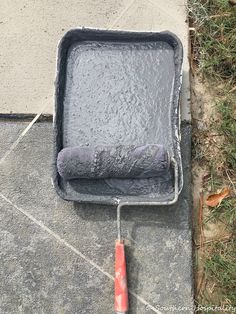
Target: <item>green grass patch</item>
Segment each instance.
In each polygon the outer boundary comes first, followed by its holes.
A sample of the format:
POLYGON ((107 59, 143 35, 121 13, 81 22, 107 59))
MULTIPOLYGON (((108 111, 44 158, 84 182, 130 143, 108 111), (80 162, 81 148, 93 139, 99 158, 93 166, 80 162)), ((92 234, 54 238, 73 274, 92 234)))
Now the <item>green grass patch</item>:
POLYGON ((231 84, 236 84, 236 6, 231 6, 227 0, 190 0, 189 3, 190 19, 196 31, 192 33, 192 39, 194 55, 194 59, 202 73, 205 75, 228 81, 229 79, 231 84))
POLYGON ((216 222, 219 220, 223 222, 227 225, 229 232, 235 232, 236 212, 236 202, 235 198, 231 197, 233 198, 224 199, 221 204, 217 207, 211 209, 210 213, 203 223, 207 224, 210 220, 212 222, 216 222))
POLYGON ((235 264, 236 256, 236 240, 233 239, 227 242, 219 242, 215 244, 212 248, 211 254, 206 258, 205 263, 205 271, 207 275, 208 280, 211 280, 216 283, 216 289, 220 286, 220 294, 218 297, 221 303, 222 304, 226 304, 230 302, 231 306, 236 306, 236 295, 235 291, 236 283, 236 262, 235 264))
POLYGON ((219 125, 220 127, 220 131, 224 134, 227 139, 227 143, 222 147, 225 153, 227 165, 226 166, 231 169, 236 170, 236 97, 230 96, 229 95, 223 100, 218 102, 217 104, 217 108, 222 118, 220 121, 219 125))

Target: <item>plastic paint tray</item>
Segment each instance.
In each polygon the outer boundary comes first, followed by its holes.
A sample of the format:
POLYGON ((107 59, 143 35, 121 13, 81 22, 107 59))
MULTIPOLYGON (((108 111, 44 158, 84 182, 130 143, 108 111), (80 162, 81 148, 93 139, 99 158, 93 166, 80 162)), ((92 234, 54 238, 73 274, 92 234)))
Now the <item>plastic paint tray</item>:
POLYGON ((54 137, 55 142, 53 166, 53 182, 58 193, 62 198, 79 202, 88 202, 108 204, 117 204, 117 199, 123 202, 138 202, 147 201, 151 204, 160 201, 171 201, 175 196, 175 178, 177 182, 177 195, 181 190, 183 184, 179 129, 179 99, 182 77, 182 44, 174 34, 167 32, 156 33, 142 32, 128 32, 86 29, 71 29, 61 40, 58 51, 56 88, 55 98, 54 137), (173 168, 166 174, 159 178, 124 180, 93 180, 83 179, 66 181, 61 178, 57 172, 56 161, 58 153, 64 147, 83 145, 110 144, 138 144, 155 143, 165 145, 176 162, 177 170, 176 177, 173 168))

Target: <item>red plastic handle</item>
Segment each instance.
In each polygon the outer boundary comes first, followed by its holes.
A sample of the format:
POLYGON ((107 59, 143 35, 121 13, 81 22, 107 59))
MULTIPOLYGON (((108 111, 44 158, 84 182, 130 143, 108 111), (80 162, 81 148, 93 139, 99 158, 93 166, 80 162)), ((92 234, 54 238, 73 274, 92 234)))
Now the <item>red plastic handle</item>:
POLYGON ((116 242, 115 249, 115 313, 120 313, 118 312, 124 313, 128 312, 128 289, 127 285, 126 264, 124 242, 122 241, 117 240, 116 242))

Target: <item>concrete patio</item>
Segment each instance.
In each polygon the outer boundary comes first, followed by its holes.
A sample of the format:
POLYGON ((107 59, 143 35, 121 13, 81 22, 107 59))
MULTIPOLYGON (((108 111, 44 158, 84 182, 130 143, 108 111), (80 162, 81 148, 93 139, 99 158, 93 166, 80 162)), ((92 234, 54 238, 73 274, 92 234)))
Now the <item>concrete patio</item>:
MULTIPOLYGON (((21 131, 27 127, 27 122, 2 122, 0 126, 1 159, 0 168, 1 229, 0 278, 0 313, 113 313, 113 288, 114 242, 116 238, 116 209, 111 207, 95 205, 81 205, 63 201, 57 196, 51 183, 52 129, 52 122, 38 122, 32 127, 13 150, 9 152, 4 145, 6 137, 10 148, 21 131)), ((122 213, 123 236, 127 239, 128 276, 130 291, 130 313, 171 313, 171 307, 187 308, 179 313, 192 313, 191 308, 193 304, 191 240, 191 197, 190 156, 191 150, 190 135, 191 127, 185 123, 182 127, 182 151, 184 163, 184 177, 185 187, 177 204, 169 207, 145 207, 124 209, 122 213), (164 306, 168 310, 160 310, 164 306)))
POLYGON ((153 31, 169 30, 175 32, 182 40, 185 52, 182 100, 181 104, 182 118, 182 150, 184 174, 184 187, 177 204, 167 207, 149 207, 127 208, 122 211, 122 227, 127 246, 128 276, 130 292, 130 313, 136 314, 153 313, 193 313, 192 242, 191 209, 191 125, 189 104, 188 27, 186 20, 185 0, 172 1, 168 0, 146 0, 118 1, 114 0, 94 1, 74 0, 69 2, 51 1, 9 1, 3 0, 0 6, 0 40, 2 44, 0 56, 0 78, 2 83, 0 87, 0 201, 0 313, 60 314, 65 313, 113 313, 114 244, 117 235, 116 226, 116 208, 97 205, 81 205, 61 200, 55 192, 51 182, 51 170, 53 142, 52 137, 53 128, 51 118, 43 119, 44 114, 53 114, 53 99, 57 42, 68 29, 79 26, 134 30, 153 31))

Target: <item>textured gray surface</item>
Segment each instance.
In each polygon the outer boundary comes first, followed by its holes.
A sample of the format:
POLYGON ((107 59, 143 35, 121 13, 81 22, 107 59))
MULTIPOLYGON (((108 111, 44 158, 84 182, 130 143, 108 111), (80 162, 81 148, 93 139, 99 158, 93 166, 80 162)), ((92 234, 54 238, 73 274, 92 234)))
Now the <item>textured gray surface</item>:
POLYGON ((1 120, 0 119, 1 128, 1 132, 0 151, 0 160, 10 148, 11 146, 17 139, 23 130, 27 127, 29 123, 27 122, 23 122, 17 123, 19 122, 13 123, 7 121, 1 120))
MULTIPOLYGON (((55 160, 61 148, 83 145, 134 145, 157 144, 164 145, 172 157, 176 159, 178 165, 179 181, 179 192, 182 188, 182 166, 179 143, 179 98, 182 79, 182 67, 183 53, 182 44, 175 34, 167 32, 156 33, 140 32, 125 32, 89 29, 72 29, 62 38, 58 50, 57 78, 55 89, 55 160)), ((55 168, 54 184, 60 194, 66 199, 82 202, 87 202, 113 204, 119 199, 120 203, 130 201, 163 201, 172 200, 174 196, 174 180, 172 172, 168 172, 160 178, 145 179, 141 182, 125 182, 125 186, 131 186, 125 194, 119 189, 111 188, 103 179, 92 183, 82 179, 66 181, 58 175, 55 168), (165 189, 162 188, 165 181, 165 189)))
POLYGON ((112 305, 107 296, 110 295, 113 288, 111 281, 98 271, 90 266, 82 259, 65 247, 57 242, 26 217, 16 210, 5 201, 1 201, 0 210, 0 244, 1 248, 0 259, 0 311, 2 314, 25 313, 29 314, 44 313, 50 314, 55 313, 102 313, 104 309, 109 313, 112 313, 112 305))
MULTIPOLYGON (((51 184, 52 127, 52 123, 37 123, 26 135, 17 147, 0 166, 0 190, 9 202, 1 201, 1 256, 1 304, 3 313, 104 313, 112 313, 113 299, 113 282, 89 263, 88 258, 105 271, 113 275, 113 261, 114 241, 116 237, 116 215, 115 208, 97 205, 81 205, 63 201, 57 196, 51 184), (32 216, 51 231, 44 230, 9 203, 11 202, 32 216), (65 245, 65 241, 78 250, 83 256, 77 254, 65 245), (55 233, 61 241, 55 238, 55 233)), ((175 206, 161 208, 153 207, 123 208, 122 213, 122 224, 123 234, 127 241, 127 251, 129 286, 136 293, 157 309, 161 306, 191 306, 193 301, 192 285, 191 213, 190 142, 190 127, 186 125, 182 128, 184 179, 185 185, 179 201, 175 206)), ((155 313, 131 295, 131 313, 155 313)), ((193 313, 190 309, 182 313, 193 313)), ((170 309, 161 313, 172 313, 170 309)), ((0 142, 3 140, 0 131, 0 142)))
MULTIPOLYGON (((73 44, 72 39, 67 58, 66 80, 63 117, 63 147, 82 145, 98 145, 131 144, 140 145, 148 143, 162 144, 173 150, 172 121, 172 106, 174 95, 174 85, 176 77, 175 58, 174 48, 164 41, 149 42, 141 41, 137 38, 136 43, 128 42, 122 42, 118 35, 113 34, 113 42, 99 42, 99 37, 96 42, 89 43, 78 41, 73 44)), ((133 35, 126 35, 131 37, 130 42, 133 35)))

